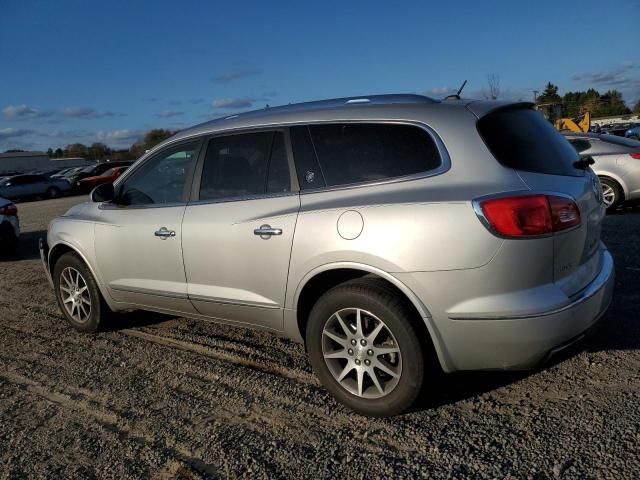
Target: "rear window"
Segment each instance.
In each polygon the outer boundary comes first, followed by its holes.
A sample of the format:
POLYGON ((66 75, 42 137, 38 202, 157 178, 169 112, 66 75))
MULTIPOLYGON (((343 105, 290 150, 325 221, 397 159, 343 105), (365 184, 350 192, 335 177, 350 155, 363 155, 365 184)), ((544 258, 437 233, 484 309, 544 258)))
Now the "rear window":
POLYGON ((584 170, 576 169, 572 164, 580 158, 576 151, 566 140, 538 111, 531 109, 513 108, 493 112, 480 119, 478 123, 479 133, 494 156, 503 165, 513 169, 537 173, 568 176, 584 176, 584 170))
POLYGON ((421 128, 409 125, 385 124, 338 123, 334 124, 311 125, 308 127, 314 149, 324 181, 328 187, 376 181, 429 171, 441 166, 441 159, 437 148, 431 136, 421 128))

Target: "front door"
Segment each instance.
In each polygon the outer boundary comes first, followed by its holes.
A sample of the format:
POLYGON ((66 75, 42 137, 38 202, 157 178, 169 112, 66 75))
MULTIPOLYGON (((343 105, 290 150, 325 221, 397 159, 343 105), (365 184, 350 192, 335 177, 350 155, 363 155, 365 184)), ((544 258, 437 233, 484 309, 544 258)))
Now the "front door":
POLYGON ((285 131, 262 131, 216 137, 209 141, 203 163, 198 169, 200 182, 196 200, 187 207, 183 222, 183 250, 189 297, 197 310, 208 316, 280 330, 283 325, 283 310, 291 249, 300 203, 296 185, 291 172, 291 156, 285 146, 285 131))
POLYGON ((189 142, 166 148, 133 169, 116 188, 115 201, 101 205, 95 232, 95 245, 97 262, 110 295, 115 301, 175 312, 196 313, 188 299, 181 244, 182 231, 181 227, 191 182, 193 168, 200 142, 189 142))

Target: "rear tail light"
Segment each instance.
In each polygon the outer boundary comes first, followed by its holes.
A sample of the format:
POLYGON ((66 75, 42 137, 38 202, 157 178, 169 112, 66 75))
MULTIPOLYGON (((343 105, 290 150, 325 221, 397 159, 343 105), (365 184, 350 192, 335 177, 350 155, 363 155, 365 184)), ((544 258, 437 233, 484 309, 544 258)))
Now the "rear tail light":
POLYGON ((16 216, 17 214, 17 207, 12 203, 11 203, 0 208, 0 215, 11 216, 16 216))
POLYGON ((636 159, 640 159, 640 152, 633 152, 629 154, 632 158, 636 159))
POLYGON ((501 236, 510 237, 524 237, 550 234, 571 228, 580 224, 580 214, 577 204, 572 199, 560 196, 537 194, 481 200, 478 204, 486 221, 493 230, 501 236))

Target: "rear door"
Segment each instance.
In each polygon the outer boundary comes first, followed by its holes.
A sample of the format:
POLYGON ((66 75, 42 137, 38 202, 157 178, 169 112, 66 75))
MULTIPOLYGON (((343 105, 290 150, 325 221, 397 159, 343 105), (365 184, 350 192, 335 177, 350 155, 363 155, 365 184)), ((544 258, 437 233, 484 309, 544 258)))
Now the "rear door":
POLYGON ((601 226, 605 211, 599 181, 590 168, 578 168, 573 164, 581 158, 576 151, 538 111, 521 106, 511 106, 491 112, 479 120, 478 129, 486 144, 500 163, 515 170, 529 188, 539 192, 553 192, 567 195, 576 201, 581 215, 581 226, 554 235, 554 280, 569 296, 588 285, 600 269, 601 255, 597 255, 600 243, 601 226))
POLYGON ((292 160, 286 140, 287 131, 271 130, 214 137, 208 141, 206 152, 198 169, 194 191, 194 201, 187 206, 182 226, 183 234, 183 251, 189 298, 197 310, 204 315, 278 330, 282 329, 285 294, 291 249, 300 202, 292 170, 292 160))

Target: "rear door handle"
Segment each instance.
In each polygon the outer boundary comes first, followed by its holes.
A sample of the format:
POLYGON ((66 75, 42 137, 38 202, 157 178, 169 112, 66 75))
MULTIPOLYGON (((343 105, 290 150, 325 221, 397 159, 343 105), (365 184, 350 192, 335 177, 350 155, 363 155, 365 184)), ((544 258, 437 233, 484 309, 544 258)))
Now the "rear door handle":
POLYGON ((175 231, 171 230, 169 230, 165 227, 161 227, 160 229, 154 232, 154 236, 164 239, 171 237, 175 237, 176 233, 175 231))
POLYGON ((277 235, 282 235, 282 229, 278 228, 273 228, 269 225, 262 225, 261 227, 254 229, 254 235, 265 237, 277 235))

